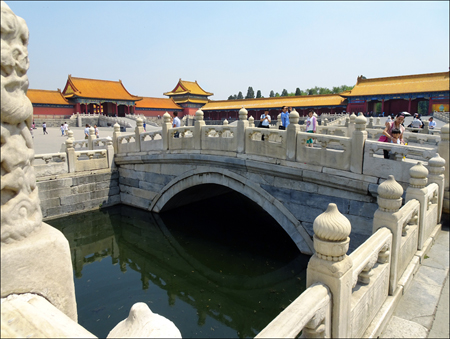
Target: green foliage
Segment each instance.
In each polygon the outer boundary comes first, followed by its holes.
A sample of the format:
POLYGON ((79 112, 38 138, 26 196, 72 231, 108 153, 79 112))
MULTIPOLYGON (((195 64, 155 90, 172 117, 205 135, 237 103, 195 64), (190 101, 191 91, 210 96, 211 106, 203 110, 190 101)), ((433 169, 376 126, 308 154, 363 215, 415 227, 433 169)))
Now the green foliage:
POLYGON ((233 98, 234 100, 233 95, 230 95, 227 100, 233 100, 233 98))
POLYGON ((428 114, 429 102, 430 101, 420 101, 418 104, 418 112, 421 115, 426 115, 428 114))
POLYGON ((277 93, 275 93, 275 97, 280 97, 280 95, 277 91, 277 93))
POLYGON ((282 93, 281 94, 282 97, 288 96, 288 93, 286 89, 283 89, 282 93))
POLYGON ((240 90, 237 96, 237 99, 243 99, 243 95, 241 91, 240 90))
POLYGON ((296 96, 300 96, 301 95, 301 91, 300 88, 296 88, 295 95, 296 96))
POLYGON ((246 95, 245 99, 248 99, 255 98, 255 96, 254 91, 252 87, 248 87, 247 95, 246 95))
POLYGON ((256 98, 261 98, 261 92, 262 91, 258 90, 256 96, 256 98))
POLYGON ((271 89, 269 96, 270 97, 275 97, 274 91, 272 90, 271 89))

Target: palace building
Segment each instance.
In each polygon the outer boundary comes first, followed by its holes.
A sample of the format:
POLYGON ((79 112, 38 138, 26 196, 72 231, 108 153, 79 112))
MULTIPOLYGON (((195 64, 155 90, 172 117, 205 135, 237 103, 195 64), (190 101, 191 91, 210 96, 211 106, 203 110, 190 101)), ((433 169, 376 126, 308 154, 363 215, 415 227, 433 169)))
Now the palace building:
POLYGON ((76 113, 98 113, 114 116, 125 116, 125 114, 142 114, 149 117, 161 116, 166 112, 172 113, 178 110, 180 118, 186 115, 194 115, 197 110, 201 108, 206 120, 237 119, 239 110, 243 107, 256 119, 267 109, 272 116, 277 116, 282 106, 293 107, 301 115, 307 115, 309 110, 314 110, 318 115, 322 113, 361 112, 374 112, 380 109, 387 114, 394 114, 405 111, 411 113, 417 112, 420 101, 428 101, 428 114, 434 111, 449 111, 450 86, 448 72, 435 73, 367 79, 361 76, 357 78, 356 84, 352 90, 336 94, 278 97, 235 100, 209 100, 213 93, 203 90, 198 83, 180 79, 172 91, 163 93, 167 98, 158 98, 132 95, 126 89, 121 80, 113 81, 80 78, 69 76, 63 91, 59 89, 57 91, 34 89, 29 89, 27 95, 33 105, 35 115, 70 115, 76 113))

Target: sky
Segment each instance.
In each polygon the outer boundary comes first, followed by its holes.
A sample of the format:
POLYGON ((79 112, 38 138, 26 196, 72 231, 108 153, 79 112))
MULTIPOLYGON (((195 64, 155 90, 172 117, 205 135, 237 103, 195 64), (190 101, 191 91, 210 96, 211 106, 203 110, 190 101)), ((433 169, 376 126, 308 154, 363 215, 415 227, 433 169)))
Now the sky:
POLYGON ((289 92, 315 87, 354 86, 359 75, 371 78, 449 71, 449 1, 378 1, 372 2, 342 1, 248 1, 197 1, 148 1, 5 1, 15 14, 25 19, 30 32, 29 51, 30 67, 28 74, 31 89, 63 90, 68 76, 116 81, 120 80, 132 95, 164 98, 163 93, 173 90, 179 80, 196 81, 206 91, 214 93, 210 100, 224 100, 240 91, 246 96, 249 85, 267 98, 271 90, 281 93, 284 88, 289 92))

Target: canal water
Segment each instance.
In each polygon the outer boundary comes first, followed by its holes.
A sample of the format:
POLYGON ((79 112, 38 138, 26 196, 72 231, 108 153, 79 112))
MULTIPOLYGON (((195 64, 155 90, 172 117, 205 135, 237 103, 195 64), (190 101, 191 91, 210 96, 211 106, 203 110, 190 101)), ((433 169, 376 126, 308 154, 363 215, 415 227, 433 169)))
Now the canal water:
POLYGON ((131 306, 137 302, 145 302, 153 312, 162 315, 175 323, 184 338, 236 338, 253 337, 305 290, 306 268, 309 257, 301 254, 284 230, 261 208, 241 195, 233 192, 158 214, 152 213, 123 205, 48 221, 47 223, 62 231, 69 241, 72 258, 79 323, 98 337, 106 337, 115 325, 127 317, 131 306))

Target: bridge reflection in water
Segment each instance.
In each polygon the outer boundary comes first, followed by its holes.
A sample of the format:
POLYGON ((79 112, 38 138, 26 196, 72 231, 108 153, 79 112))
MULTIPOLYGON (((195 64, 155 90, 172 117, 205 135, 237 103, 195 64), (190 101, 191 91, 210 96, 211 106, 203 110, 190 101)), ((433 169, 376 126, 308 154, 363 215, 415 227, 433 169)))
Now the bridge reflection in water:
POLYGON ((153 312, 163 315, 175 323, 184 337, 253 337, 258 333, 305 289, 305 271, 309 257, 302 254, 281 227, 259 207, 237 193, 229 193, 179 208, 159 215, 123 205, 111 208, 48 221, 53 226, 61 230, 69 240, 74 270, 79 323, 97 336, 105 337, 116 324, 127 317, 130 308, 136 302, 142 301, 147 303, 153 312))

